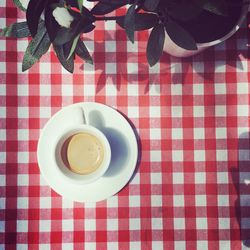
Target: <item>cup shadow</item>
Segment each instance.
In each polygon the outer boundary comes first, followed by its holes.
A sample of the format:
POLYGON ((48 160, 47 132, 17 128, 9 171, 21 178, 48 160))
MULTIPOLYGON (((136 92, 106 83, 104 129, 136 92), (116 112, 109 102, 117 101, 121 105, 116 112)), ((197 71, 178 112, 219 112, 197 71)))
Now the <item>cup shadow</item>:
POLYGON ((91 125, 97 128, 104 133, 108 140, 110 144, 112 154, 111 157, 111 161, 110 166, 104 176, 105 177, 111 177, 117 175, 121 172, 122 172, 124 168, 126 168, 129 161, 129 159, 131 152, 128 139, 119 130, 109 127, 106 126, 105 121, 103 116, 100 111, 94 110, 96 111, 90 111, 88 115, 88 121, 89 125, 91 125))

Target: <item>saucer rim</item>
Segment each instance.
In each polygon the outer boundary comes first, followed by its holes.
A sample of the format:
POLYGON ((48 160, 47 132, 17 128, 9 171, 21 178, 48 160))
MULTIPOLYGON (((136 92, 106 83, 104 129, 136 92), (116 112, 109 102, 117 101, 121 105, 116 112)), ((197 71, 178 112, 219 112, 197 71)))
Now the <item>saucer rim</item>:
MULTIPOLYGON (((40 171, 43 177, 51 188, 57 193, 63 197, 67 198, 74 201, 81 202, 97 202, 108 199, 108 198, 113 196, 122 190, 128 183, 133 175, 135 170, 138 163, 138 142, 137 137, 133 128, 131 125, 122 113, 116 109, 108 105, 102 103, 96 102, 79 102, 64 107, 56 112, 47 122, 41 131, 40 136, 38 141, 37 154, 37 158, 40 171), (127 140, 129 149, 132 154, 130 154, 130 158, 128 160, 127 166, 125 167, 126 171, 126 180, 121 181, 119 185, 116 186, 116 188, 112 188, 108 187, 110 189, 109 194, 104 196, 100 198, 95 197, 87 198, 87 199, 83 197, 80 199, 76 197, 73 198, 72 195, 62 191, 62 188, 59 188, 54 182, 52 177, 47 175, 44 168, 41 164, 41 147, 42 142, 41 142, 44 138, 45 134, 48 129, 50 124, 61 114, 67 109, 78 107, 82 107, 86 106, 89 107, 94 106, 89 111, 95 110, 99 111, 103 109, 111 109, 114 114, 116 114, 115 119, 119 119, 128 127, 126 128, 130 130, 132 138, 131 137, 127 140)), ((85 185, 73 184, 75 191, 82 192, 83 190, 88 184, 85 185)), ((104 178, 109 178, 103 176, 98 179, 94 182, 89 184, 98 186, 98 182, 100 182, 104 178)), ((111 178, 119 179, 123 179, 118 175, 111 178)))

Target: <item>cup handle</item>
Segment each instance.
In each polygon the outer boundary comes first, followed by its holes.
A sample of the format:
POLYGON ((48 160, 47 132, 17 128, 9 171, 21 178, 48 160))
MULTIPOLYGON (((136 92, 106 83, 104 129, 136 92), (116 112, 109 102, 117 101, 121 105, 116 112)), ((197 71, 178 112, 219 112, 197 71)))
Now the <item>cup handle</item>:
POLYGON ((85 112, 83 108, 81 108, 82 114, 82 116, 83 124, 87 124, 87 122, 85 112))
POLYGON ((86 124, 84 125, 88 124, 84 109, 81 107, 76 107, 76 108, 68 110, 69 114, 68 113, 68 117, 70 117, 68 121, 69 123, 73 125, 74 123, 74 125, 79 124, 86 124))

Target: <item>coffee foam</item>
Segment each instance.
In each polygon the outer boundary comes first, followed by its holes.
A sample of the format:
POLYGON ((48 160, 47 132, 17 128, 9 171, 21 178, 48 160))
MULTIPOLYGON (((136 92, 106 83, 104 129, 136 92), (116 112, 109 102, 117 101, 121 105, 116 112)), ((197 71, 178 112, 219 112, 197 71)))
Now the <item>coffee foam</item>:
POLYGON ((95 136, 89 133, 83 132, 84 133, 79 133, 72 136, 68 144, 67 151, 67 156, 68 166, 70 170, 78 174, 89 174, 97 170, 101 165, 103 161, 104 157, 104 148, 100 140, 95 136))

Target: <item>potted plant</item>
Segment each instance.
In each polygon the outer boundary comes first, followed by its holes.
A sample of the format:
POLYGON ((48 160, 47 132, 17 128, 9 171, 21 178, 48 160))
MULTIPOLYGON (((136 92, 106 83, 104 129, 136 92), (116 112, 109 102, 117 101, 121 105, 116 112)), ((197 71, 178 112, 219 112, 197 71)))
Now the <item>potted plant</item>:
POLYGON ((164 50, 173 55, 178 56, 187 56, 192 55, 207 47, 215 44, 226 39, 234 33, 243 21, 247 12, 248 4, 245 0, 87 0, 95 3, 92 9, 87 9, 84 5, 82 0, 13 0, 16 6, 26 12, 26 21, 12 24, 1 31, 0 36, 21 38, 31 36, 33 37, 29 44, 24 55, 22 67, 23 71, 28 69, 41 58, 41 56, 47 52, 51 44, 59 60, 64 68, 72 73, 74 69, 74 60, 76 55, 80 57, 88 63, 93 63, 93 60, 84 43, 84 34, 95 30, 95 22, 104 21, 115 20, 119 26, 124 29, 130 42, 134 42, 135 38, 135 31, 150 30, 146 51, 148 62, 151 66, 155 65, 159 60, 164 50), (122 16, 110 16, 110 13, 126 5, 128 8, 126 14, 122 16))
MULTIPOLYGON (((174 56, 180 57, 184 57, 191 56, 200 52, 210 47, 225 41, 225 40, 234 35, 243 23, 248 12, 249 1, 239 0, 217 0, 213 1, 203 1, 205 4, 202 11, 194 10, 192 15, 187 15, 178 19, 176 15, 177 24, 178 22, 184 30, 188 32, 196 42, 196 48, 194 49, 188 46, 192 43, 186 46, 182 46, 182 44, 174 43, 171 38, 171 34, 166 34, 164 46, 164 51, 174 56)), ((190 4, 189 9, 185 7, 186 11, 191 12, 192 8, 190 4)), ((201 2, 203 0, 198 0, 201 2)))

